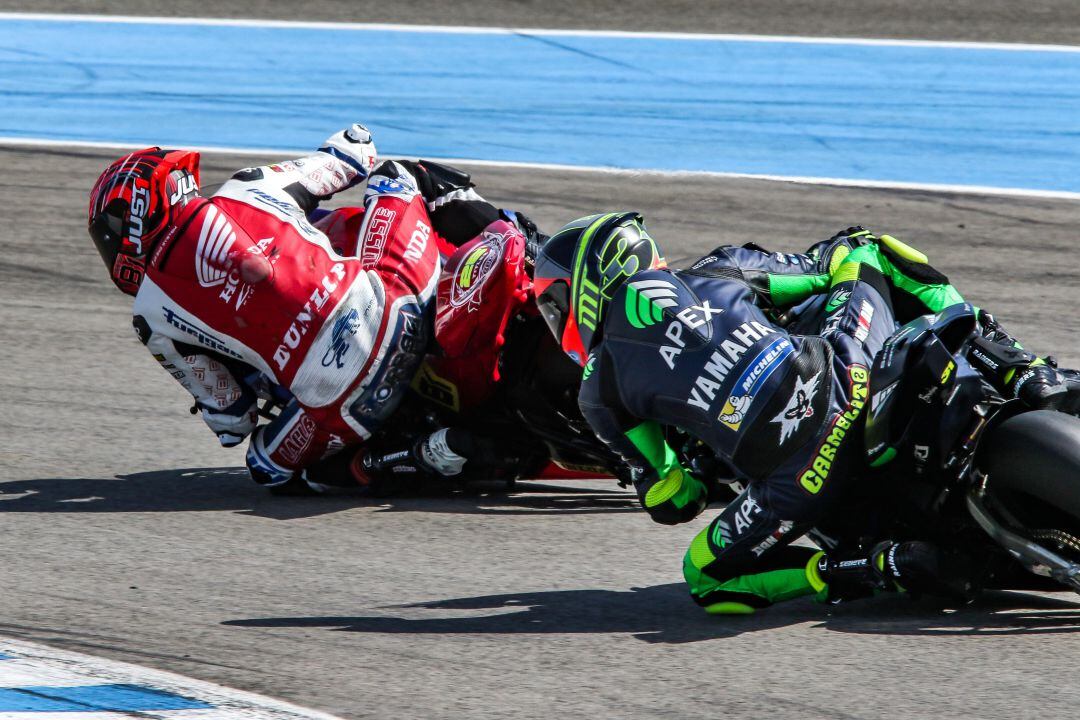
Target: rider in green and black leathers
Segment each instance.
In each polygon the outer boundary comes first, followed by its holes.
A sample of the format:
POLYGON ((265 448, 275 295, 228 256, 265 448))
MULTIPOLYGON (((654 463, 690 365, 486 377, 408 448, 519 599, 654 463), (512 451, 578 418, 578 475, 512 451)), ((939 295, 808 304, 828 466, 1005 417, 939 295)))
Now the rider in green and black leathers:
MULTIPOLYGON (((536 266, 537 306, 565 351, 585 366, 579 405, 597 434, 628 461, 641 502, 654 520, 668 525, 692 520, 706 508, 707 487, 682 465, 665 439, 664 427, 675 426, 708 445, 747 487, 690 545, 683 568, 693 598, 710 613, 747 613, 774 602, 808 594, 848 593, 851 586, 933 586, 937 556, 925 543, 882 543, 860 557, 834 558, 790 543, 816 525, 844 498, 850 467, 861 451, 861 424, 868 397, 868 366, 898 323, 964 301, 960 295, 921 253, 888 236, 877 238, 861 228, 850 229, 802 254, 768 253, 755 246, 720 247, 685 270, 669 270, 636 212, 589 216, 565 226, 542 247, 536 266), (774 321, 779 313, 818 294, 827 294, 823 317, 814 334, 791 334, 774 321)), ((1053 369, 1022 350, 1014 350, 1009 380, 1034 404, 1050 404, 1064 387, 1053 369)), ((1008 370, 998 362, 1003 393, 1008 370)))

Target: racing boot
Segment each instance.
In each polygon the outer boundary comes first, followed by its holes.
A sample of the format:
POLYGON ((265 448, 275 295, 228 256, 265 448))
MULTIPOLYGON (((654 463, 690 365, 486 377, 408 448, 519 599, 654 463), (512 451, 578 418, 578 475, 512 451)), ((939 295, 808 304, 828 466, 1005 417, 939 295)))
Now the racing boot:
POLYGON ((808 579, 818 592, 818 598, 832 604, 869 597, 881 591, 901 589, 889 582, 883 573, 875 569, 874 552, 857 551, 853 553, 834 552, 830 556, 823 552, 815 555, 808 564, 806 570, 808 579))
POLYGON ((884 541, 875 545, 870 552, 848 559, 833 559, 822 553, 811 561, 813 567, 808 567, 808 576, 814 582, 813 572, 820 583, 826 602, 836 603, 868 596, 883 591, 893 591, 929 594, 964 603, 970 602, 978 592, 970 562, 958 552, 946 551, 933 544, 920 541, 893 542, 884 541))

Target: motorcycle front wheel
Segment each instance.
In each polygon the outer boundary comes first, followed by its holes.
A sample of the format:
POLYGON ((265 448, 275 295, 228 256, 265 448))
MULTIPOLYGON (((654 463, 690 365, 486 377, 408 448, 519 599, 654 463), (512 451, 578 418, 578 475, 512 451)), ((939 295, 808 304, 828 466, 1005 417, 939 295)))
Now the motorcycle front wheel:
POLYGON ((1014 529, 1043 546, 1075 562, 1080 562, 1080 418, 1054 411, 1031 411, 1009 418, 991 430, 981 443, 977 466, 987 477, 987 490, 996 505, 1006 511, 1014 529))

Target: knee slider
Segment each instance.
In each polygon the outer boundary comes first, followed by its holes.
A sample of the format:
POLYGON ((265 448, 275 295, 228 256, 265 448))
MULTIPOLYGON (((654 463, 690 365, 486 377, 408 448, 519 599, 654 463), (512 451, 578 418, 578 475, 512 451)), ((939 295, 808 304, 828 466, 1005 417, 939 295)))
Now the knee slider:
POLYGON ((708 605, 704 608, 705 612, 710 615, 746 615, 755 613, 755 609, 749 605, 737 602, 726 601, 724 602, 719 602, 708 605))
POLYGON ((691 543, 684 557, 683 568, 684 578, 688 584, 692 599, 704 609, 708 615, 742 615, 754 613, 754 606, 732 599, 729 594, 716 592, 724 582, 705 573, 704 569, 717 559, 710 546, 709 537, 711 525, 700 531, 691 543), (728 599, 720 599, 723 595, 728 595, 728 599))

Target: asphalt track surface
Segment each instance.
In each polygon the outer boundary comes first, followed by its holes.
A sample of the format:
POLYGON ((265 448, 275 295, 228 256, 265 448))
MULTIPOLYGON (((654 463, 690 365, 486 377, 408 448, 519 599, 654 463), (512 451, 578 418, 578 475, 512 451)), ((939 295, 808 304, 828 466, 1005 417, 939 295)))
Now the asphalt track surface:
MULTIPOLYGON (((111 152, 39 148, 0 150, 0 398, 0 519, 4 546, 0 633, 172 671, 273 696, 347 717, 726 717, 731 718, 1076 717, 1080 606, 1071 595, 993 594, 958 612, 898 599, 880 599, 830 610, 798 600, 746 618, 708 618, 685 598, 679 565, 686 544, 716 510, 687 527, 653 526, 625 492, 605 483, 552 483, 516 493, 368 501, 350 497, 293 500, 268 497, 243 477, 241 450, 220 450, 199 420, 186 414, 187 395, 150 360, 130 329, 129 302, 109 286, 84 230, 85 192, 111 152)), ((791 251, 855 222, 893 233, 924 249, 971 300, 990 308, 1037 352, 1055 352, 1065 364, 1080 365, 1074 334, 1076 230, 1080 225, 1080 202, 806 186, 773 182, 475 168, 481 191, 501 203, 523 208, 548 228, 595 209, 637 207, 676 259, 690 258, 721 242, 754 242, 791 251)), ((1067 41, 1065 11, 1019 38, 1020 24, 981 16, 978 40, 1067 41)), ((798 16, 803 5, 787 3, 788 15, 763 14, 764 27, 738 27, 743 31, 812 30, 823 18, 798 16)), ((940 23, 897 25, 892 33, 872 32, 859 17, 826 33, 934 37, 940 23)), ((219 181, 253 159, 215 155, 205 157, 205 182, 219 181)), ((345 3, 313 3, 309 17, 333 17, 345 3)), ((551 15, 532 12, 508 24, 554 25, 551 15)), ((52 10, 62 4, 45 2, 12 9, 52 10)), ((245 5, 244 15, 285 5, 245 5)), ((403 14, 386 20, 435 20, 403 14)), ((523 14, 528 5, 494 11, 523 14)), ((149 11, 129 2, 123 12, 149 11)), ((672 18, 654 16, 653 29, 672 18)))
POLYGON ((213 4, 214 12, 209 14, 206 0, 0 0, 0 11, 43 12, 190 17, 249 17, 292 20, 512 27, 796 35, 873 38, 903 38, 1064 44, 1080 43, 1080 15, 1073 0, 955 0, 949 3, 938 0, 735 0, 486 0, 451 4, 441 0, 413 0, 409 2, 386 2, 382 0, 317 0, 301 3, 290 0, 227 0, 213 4))

